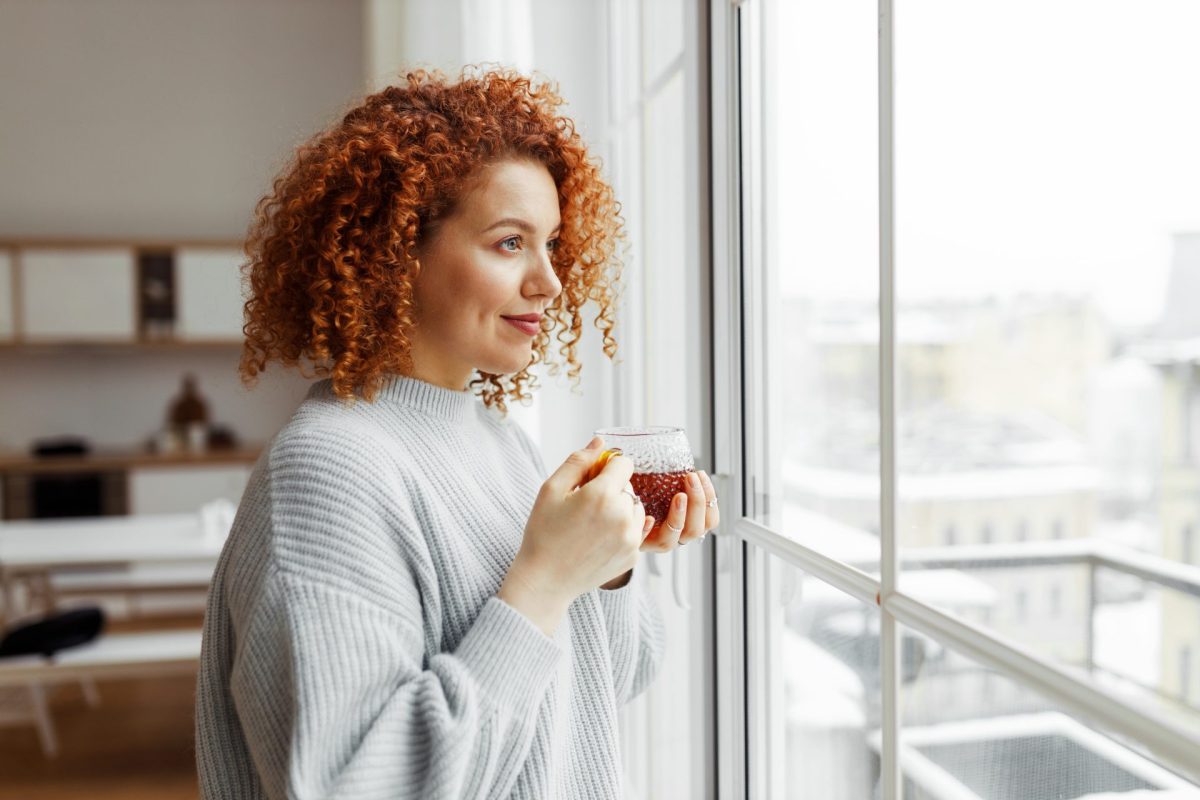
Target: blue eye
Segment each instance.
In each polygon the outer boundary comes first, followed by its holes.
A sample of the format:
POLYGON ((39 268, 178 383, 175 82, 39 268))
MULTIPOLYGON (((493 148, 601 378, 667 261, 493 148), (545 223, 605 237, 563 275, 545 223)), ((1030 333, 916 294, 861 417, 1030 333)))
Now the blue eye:
POLYGON ((554 239, 547 242, 547 246, 549 250, 553 251, 557 249, 559 243, 559 239, 554 239))
MULTIPOLYGON (((520 238, 519 236, 513 236, 501 241, 500 244, 502 249, 506 243, 511 242, 519 242, 520 238)), ((508 252, 516 252, 513 250, 508 250, 508 252)))

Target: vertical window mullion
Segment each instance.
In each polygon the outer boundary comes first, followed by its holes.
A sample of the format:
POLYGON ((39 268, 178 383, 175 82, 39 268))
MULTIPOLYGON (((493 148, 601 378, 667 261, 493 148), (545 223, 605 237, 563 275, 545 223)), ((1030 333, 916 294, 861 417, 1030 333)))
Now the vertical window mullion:
MULTIPOLYGON (((740 45, 738 11, 725 0, 710 0, 711 81, 712 215, 712 264, 714 311, 714 401, 715 435, 713 445, 714 476, 724 506, 734 512, 721 520, 722 531, 731 531, 737 518, 748 512, 743 428, 744 398, 742 303, 744 240, 741 215, 742 169, 740 78, 740 45)), ((730 533, 713 541, 714 611, 714 722, 716 757, 715 797, 732 800, 745 797, 746 763, 745 647, 746 643, 743 566, 748 546, 730 533)))
MULTIPOLYGON (((747 514, 758 517, 766 496, 765 478, 769 466, 764 455, 768 429, 764 411, 770 401, 765 380, 766 332, 764 325, 764 283, 767 267, 763 258, 764 247, 762 37, 760 4, 742 4, 736 8, 739 44, 739 78, 741 186, 742 286, 742 337, 745 344, 743 368, 744 404, 743 474, 751 479, 747 514)), ((744 673, 746 736, 744 767, 746 798, 773 796, 769 780, 769 737, 767 668, 766 660, 771 652, 767 622, 770 599, 764 592, 769 554, 749 545, 744 552, 744 673)))
MULTIPOLYGON (((895 266, 894 228, 893 9, 891 0, 878 0, 878 49, 879 245, 880 396, 881 544, 881 600, 896 591, 898 575, 896 516, 896 442, 895 395, 896 381, 895 358, 895 266)), ((882 800, 901 800, 902 784, 899 756, 900 723, 899 714, 899 647, 896 619, 881 602, 881 728, 882 748, 880 784, 882 800)))

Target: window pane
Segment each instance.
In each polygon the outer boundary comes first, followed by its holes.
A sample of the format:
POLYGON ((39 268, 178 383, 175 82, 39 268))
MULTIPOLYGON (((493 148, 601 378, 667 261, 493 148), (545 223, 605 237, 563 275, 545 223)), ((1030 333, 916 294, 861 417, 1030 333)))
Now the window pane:
POLYGON ((768 316, 779 323, 771 332, 772 388, 758 393, 780 427, 768 434, 772 455, 768 476, 758 476, 756 491, 766 497, 757 505, 755 518, 817 549, 870 570, 877 569, 879 557, 878 231, 876 40, 875 4, 817 0, 769 0, 763 7, 765 146, 762 168, 765 183, 764 254, 768 316))
POLYGON ((1193 2, 1117 3, 1017 0, 996 7, 941 0, 896 3, 897 424, 902 590, 917 593, 931 574, 952 571, 990 601, 972 613, 1005 635, 1064 661, 1086 663, 1089 640, 1110 658, 1134 659, 1105 669, 1138 675, 1150 702, 1164 693, 1200 709, 1196 688, 1179 674, 1193 667, 1200 644, 1195 608, 1200 596, 1200 570, 1189 571, 1179 591, 1160 591, 1129 569, 1102 570, 1094 596, 1089 590, 1091 555, 1102 544, 1118 563, 1145 557, 1196 564, 1195 530, 1200 523, 1200 319, 1194 307, 1200 292, 1200 106, 1188 101, 1200 70, 1200 7, 1193 2), (1139 594, 1118 609, 1102 607, 1106 590, 1133 582, 1139 594), (1136 631, 1149 660, 1118 644, 1122 631, 1136 631))
MULTIPOLYGON (((1073 717, 1040 695, 954 651, 917 639, 923 646, 915 668, 904 675, 901 745, 901 761, 905 800, 940 800, 947 798, 994 800, 1070 800, 1077 797, 1108 798, 1110 793, 1134 792, 1129 797, 1200 798, 1199 788, 1157 763, 1148 753, 1073 717)), ((909 642, 913 632, 901 626, 903 640, 909 642)))
POLYGON ((1096 579, 1096 602, 1092 625, 1095 646, 1088 664, 1099 681, 1189 728, 1200 729, 1200 667, 1193 654, 1200 652, 1200 598, 1113 570, 1098 569, 1096 579))
POLYGON ((776 752, 774 762, 783 773, 775 778, 781 783, 768 796, 809 800, 864 800, 878 791, 879 755, 873 740, 877 739, 880 723, 880 695, 879 610, 837 590, 822 581, 772 558, 774 595, 783 606, 777 655, 782 677, 781 735, 782 752, 776 752))

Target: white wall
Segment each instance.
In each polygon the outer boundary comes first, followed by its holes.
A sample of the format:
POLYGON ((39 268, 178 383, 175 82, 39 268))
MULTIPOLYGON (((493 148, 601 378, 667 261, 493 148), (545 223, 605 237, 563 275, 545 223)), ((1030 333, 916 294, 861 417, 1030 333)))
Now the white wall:
POLYGON ((362 86, 362 10, 359 2, 296 0, 102 0, 96 3, 73 0, 0 0, 0 183, 0 236, 188 237, 237 239, 243 235, 253 206, 292 147, 337 113, 362 86))
POLYGON ((0 450, 26 450, 34 438, 70 434, 87 436, 94 446, 123 448, 134 446, 165 425, 168 405, 180 390, 184 370, 196 374, 199 392, 208 402, 211 422, 230 426, 242 439, 263 442, 287 421, 310 383, 273 364, 255 389, 243 388, 236 373, 238 354, 235 349, 182 353, 107 350, 100 354, 27 355, 0 352, 0 450))
MULTIPOLYGON (((361 3, 345 0, 206 0, 0 1, 0 237, 203 239, 241 239, 253 208, 295 146, 341 113, 363 89, 363 15, 361 3)), ((237 349, 220 352, 182 352, 149 355, 138 351, 63 354, 0 352, 0 449, 24 449, 33 438, 70 433, 88 436, 97 444, 129 446, 159 425, 184 371, 195 371, 215 422, 229 423, 244 439, 267 439, 290 415, 308 383, 273 367, 257 389, 247 393, 236 381, 237 349)))

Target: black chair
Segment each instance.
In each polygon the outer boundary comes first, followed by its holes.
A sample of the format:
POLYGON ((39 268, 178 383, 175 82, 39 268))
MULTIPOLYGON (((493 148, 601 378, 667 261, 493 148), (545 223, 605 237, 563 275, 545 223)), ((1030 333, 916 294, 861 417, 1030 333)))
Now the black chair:
POLYGON ((0 639, 0 657, 36 654, 52 656, 58 651, 90 642, 102 632, 105 622, 104 610, 96 605, 63 611, 50 612, 35 620, 16 625, 0 639))

